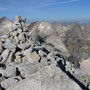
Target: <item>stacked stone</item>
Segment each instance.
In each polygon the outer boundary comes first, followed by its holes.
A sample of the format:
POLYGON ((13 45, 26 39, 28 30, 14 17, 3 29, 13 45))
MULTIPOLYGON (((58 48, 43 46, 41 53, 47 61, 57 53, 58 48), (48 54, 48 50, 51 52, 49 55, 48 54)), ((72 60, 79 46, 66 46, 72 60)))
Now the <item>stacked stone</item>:
POLYGON ((46 51, 45 52, 45 48, 41 46, 40 42, 33 41, 31 37, 30 36, 25 24, 26 20, 27 19, 22 20, 21 16, 16 16, 16 21, 12 22, 14 23, 14 25, 10 31, 6 34, 1 37, 0 46, 0 61, 1 67, 5 67, 4 68, 0 68, 0 72, 1 76, 0 80, 1 82, 1 86, 5 88, 10 87, 8 86, 16 83, 17 83, 17 81, 22 79, 22 77, 25 78, 27 78, 29 74, 31 74, 35 72, 44 66, 49 65, 53 62, 54 63, 56 64, 56 61, 59 60, 60 60, 60 58, 56 56, 51 53, 48 54, 47 51, 49 52, 48 50, 46 51), (19 70, 21 74, 18 74, 18 70, 19 70), (18 79, 18 80, 13 78, 17 77, 18 79), (5 79, 8 78, 10 79, 5 79), (28 64, 30 65, 27 65, 28 64), (30 69, 31 68, 33 69, 30 69))

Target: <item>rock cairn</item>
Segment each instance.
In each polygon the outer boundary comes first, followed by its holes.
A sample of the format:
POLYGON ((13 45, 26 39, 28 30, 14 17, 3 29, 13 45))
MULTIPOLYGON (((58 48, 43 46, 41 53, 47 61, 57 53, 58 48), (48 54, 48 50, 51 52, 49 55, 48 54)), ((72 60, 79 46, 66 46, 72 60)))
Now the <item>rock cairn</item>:
POLYGON ((56 54, 55 54, 52 52, 50 52, 43 47, 42 46, 40 42, 34 41, 30 35, 25 23, 26 21, 26 17, 24 20, 20 17, 22 16, 16 16, 16 21, 12 22, 14 23, 14 25, 10 31, 6 34, 1 37, 0 46, 0 88, 3 89, 3 88, 7 90, 7 88, 14 85, 20 81, 24 79, 25 79, 29 78, 29 74, 30 75, 37 72, 37 71, 45 66, 51 65, 52 64, 57 65, 61 64, 64 71, 69 71, 70 73, 74 73, 75 71, 74 67, 70 63, 70 62, 64 60, 58 53, 56 54))

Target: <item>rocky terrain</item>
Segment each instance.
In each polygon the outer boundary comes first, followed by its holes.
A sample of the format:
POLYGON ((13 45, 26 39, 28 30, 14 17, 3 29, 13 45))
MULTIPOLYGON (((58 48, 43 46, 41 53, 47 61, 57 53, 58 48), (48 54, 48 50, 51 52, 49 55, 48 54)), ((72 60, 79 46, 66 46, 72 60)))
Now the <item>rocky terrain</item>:
MULTIPOLYGON (((25 24, 26 20, 26 18, 22 19, 20 16, 16 16, 16 21, 12 22, 10 20, 10 25, 9 23, 5 25, 6 26, 12 25, 11 26, 7 28, 7 30, 6 34, 2 35, 1 34, 0 41, 0 90, 73 90, 89 90, 90 88, 90 64, 89 55, 89 51, 87 48, 87 52, 85 47, 89 48, 89 44, 87 44, 88 38, 86 40, 85 30, 84 26, 83 28, 77 23, 73 23, 73 24, 66 27, 67 26, 61 25, 53 25, 44 21, 40 22, 36 22, 27 24, 25 24)), ((2 27, 2 25, 4 30, 4 26, 1 23, 0 27, 2 27)), ((0 21, 4 23, 4 20, 0 21)), ((0 28, 1 31, 2 29, 2 28, 0 28)))

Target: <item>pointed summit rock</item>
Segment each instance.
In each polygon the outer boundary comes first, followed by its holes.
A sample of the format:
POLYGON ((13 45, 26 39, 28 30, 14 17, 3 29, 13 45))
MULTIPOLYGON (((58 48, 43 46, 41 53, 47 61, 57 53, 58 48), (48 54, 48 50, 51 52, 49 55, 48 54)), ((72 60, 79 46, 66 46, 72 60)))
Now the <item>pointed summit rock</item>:
POLYGON ((81 27, 79 23, 78 22, 74 22, 71 26, 70 28, 73 29, 77 28, 81 30, 81 27))

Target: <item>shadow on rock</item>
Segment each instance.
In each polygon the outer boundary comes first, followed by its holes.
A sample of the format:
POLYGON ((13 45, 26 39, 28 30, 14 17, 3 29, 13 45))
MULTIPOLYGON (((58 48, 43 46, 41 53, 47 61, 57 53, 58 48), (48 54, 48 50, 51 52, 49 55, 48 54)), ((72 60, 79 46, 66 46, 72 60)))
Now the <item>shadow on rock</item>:
POLYGON ((65 73, 75 82, 83 89, 81 90, 90 90, 84 85, 75 77, 68 71, 66 71, 65 64, 63 64, 61 60, 58 62, 58 64, 59 68, 65 73))

